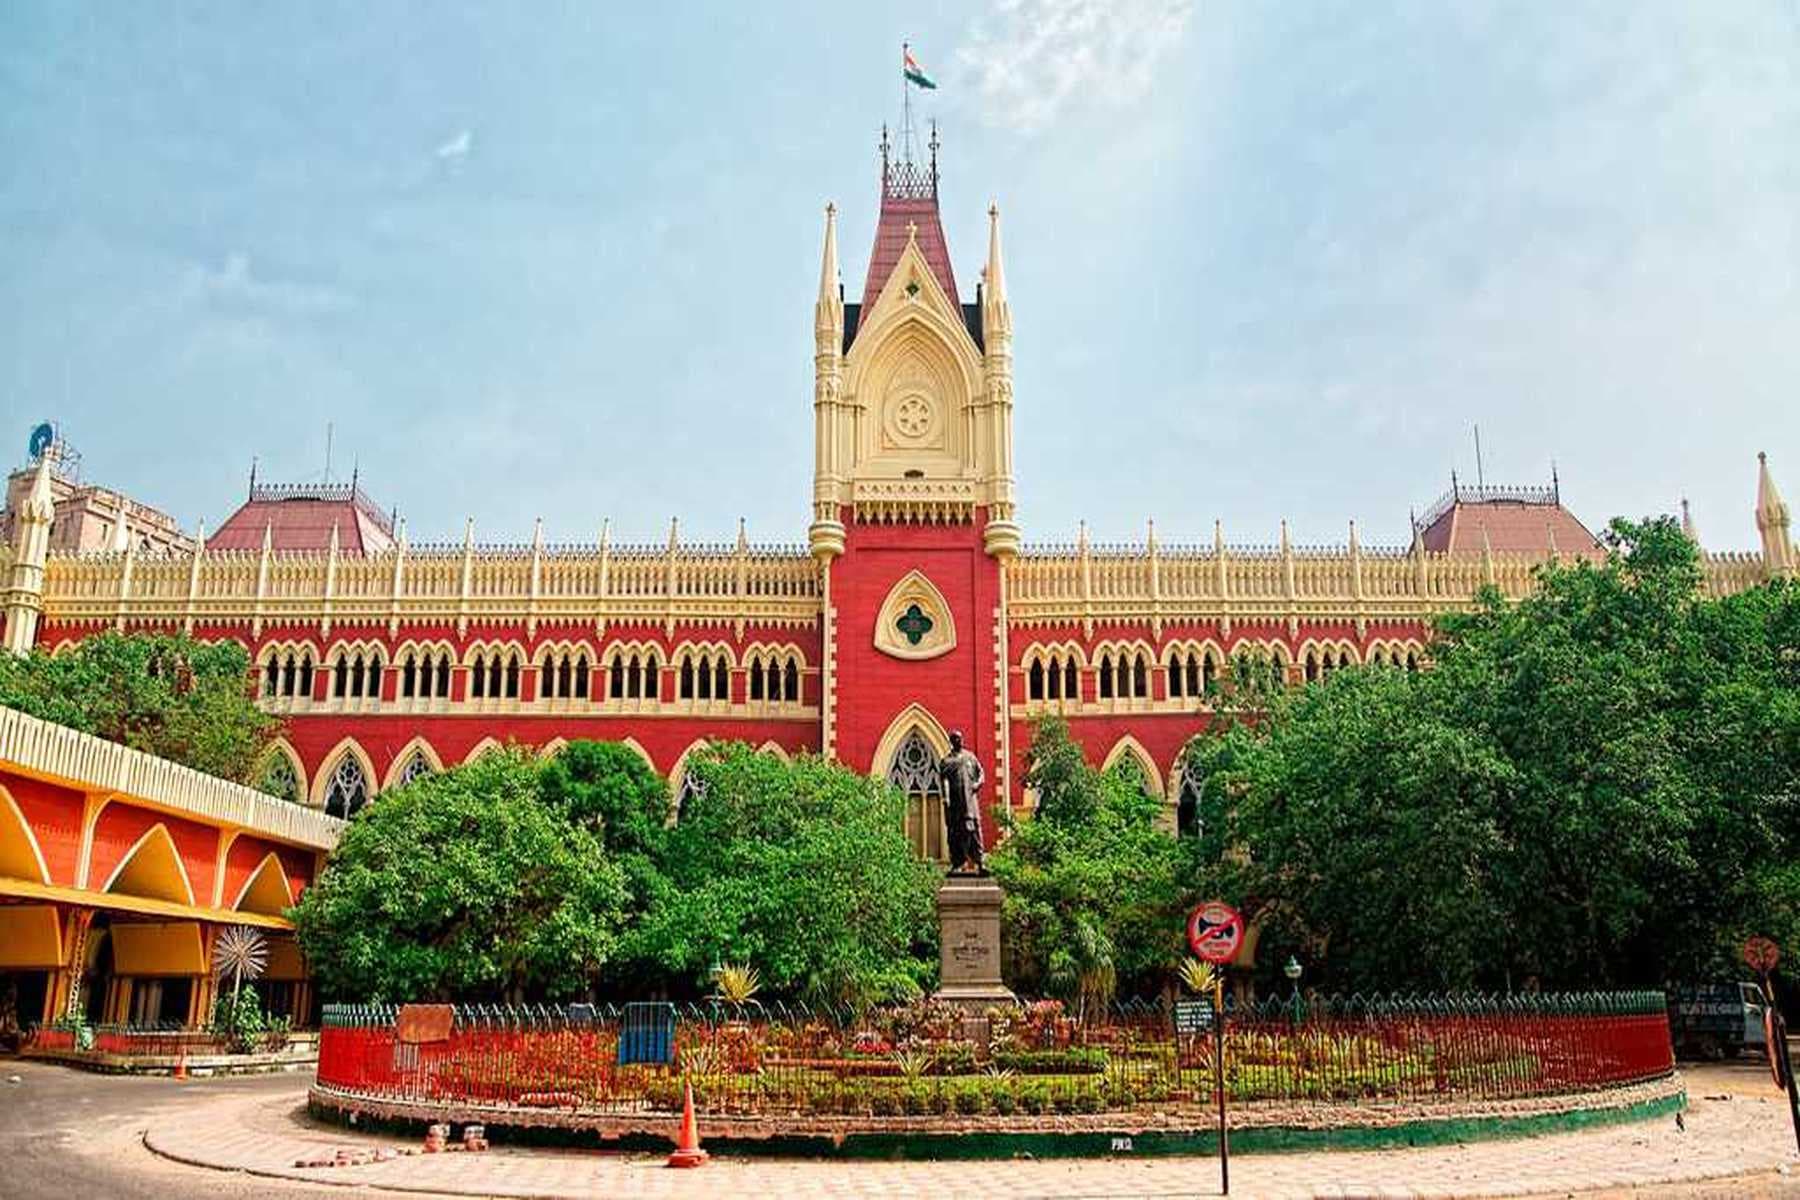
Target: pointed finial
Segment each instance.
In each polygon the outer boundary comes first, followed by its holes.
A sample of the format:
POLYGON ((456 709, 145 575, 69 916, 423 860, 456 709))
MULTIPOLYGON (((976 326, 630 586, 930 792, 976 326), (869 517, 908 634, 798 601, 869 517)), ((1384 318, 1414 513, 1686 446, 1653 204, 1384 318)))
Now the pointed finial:
POLYGON ((396 540, 402 548, 408 546, 408 537, 406 521, 404 517, 396 516, 395 522, 396 540))
POLYGON ((748 549, 747 532, 747 523, 745 518, 741 516, 738 525, 737 541, 736 545, 739 552, 743 552, 748 549))
POLYGON ((1785 520, 1786 506, 1775 484, 1767 463, 1766 452, 1758 451, 1759 470, 1757 500, 1757 514, 1760 526, 1765 520, 1785 520))
POLYGON ((604 550, 610 546, 610 517, 603 519, 600 535, 599 545, 604 550))
POLYGON ((266 521, 262 539, 261 548, 265 554, 273 550, 273 538, 272 519, 266 521))
POLYGON ((195 541, 195 551, 196 555, 203 553, 206 545, 206 526, 204 520, 197 522, 197 529, 195 541))
POLYGON ((543 543, 543 521, 541 516, 535 519, 534 524, 533 540, 532 543, 534 551, 541 551, 543 543))
POLYGON ((21 509, 21 516, 24 520, 38 524, 51 524, 54 520, 54 498, 51 480, 52 476, 52 453, 46 452, 39 459, 32 483, 21 509))
POLYGON ((1550 559, 1554 561, 1559 558, 1559 550, 1557 544, 1553 525, 1547 523, 1546 527, 1548 552, 1550 559))
POLYGON ((1359 544, 1356 520, 1352 519, 1349 522, 1349 539, 1348 544, 1350 549, 1354 554, 1359 548, 1359 544))
POLYGON ((473 539, 474 521, 472 516, 466 517, 464 545, 465 550, 472 548, 473 544, 473 539))
POLYGON ((114 526, 109 548, 113 553, 123 553, 128 550, 132 539, 130 533, 129 524, 121 512, 121 518, 114 526))
POLYGON ((1222 529, 1222 519, 1215 518, 1214 539, 1215 552, 1222 552, 1224 545, 1224 541, 1222 529))
POLYGON ((1284 555, 1290 552, 1290 543, 1288 523, 1286 518, 1282 518, 1280 522, 1280 547, 1281 551, 1284 555))
POLYGON ((668 546, 671 551, 676 550, 678 543, 678 517, 672 516, 669 529, 668 546))
POLYGON ((839 270, 835 218, 836 210, 834 204, 828 203, 825 210, 826 217, 824 242, 818 298, 821 303, 828 303, 837 299, 839 270))
POLYGON ((985 297, 991 304, 1005 300, 1005 289, 998 203, 991 203, 989 208, 990 224, 990 242, 985 273, 985 297))
POLYGON ((1688 498, 1684 496, 1680 499, 1681 519, 1681 525, 1684 535, 1692 542, 1698 544, 1697 532, 1692 517, 1688 498))
POLYGON ((336 557, 340 549, 340 535, 338 522, 334 521, 331 527, 328 548, 331 556, 336 557))
POLYGON ((1085 520, 1081 520, 1078 524, 1078 549, 1083 553, 1087 553, 1089 542, 1087 524, 1085 520))
POLYGON ((909 245, 916 245, 916 237, 918 229, 916 221, 909 221, 907 227, 909 245))
POLYGON ((254 499, 258 469, 258 458, 253 455, 249 476, 248 494, 246 499, 254 499))

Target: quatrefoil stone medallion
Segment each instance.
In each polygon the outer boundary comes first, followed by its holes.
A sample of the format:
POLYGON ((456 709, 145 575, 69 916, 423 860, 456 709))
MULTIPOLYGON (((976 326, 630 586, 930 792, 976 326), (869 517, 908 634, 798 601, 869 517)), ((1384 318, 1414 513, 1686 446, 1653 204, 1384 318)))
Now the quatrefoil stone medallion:
POLYGON ((934 627, 934 623, 928 615, 923 612, 919 605, 915 603, 909 606, 896 623, 899 630, 913 647, 919 645, 923 638, 934 627))
POLYGON ((895 411, 894 424, 897 431, 905 437, 916 439, 922 438, 929 432, 932 421, 932 412, 929 403, 920 396, 908 396, 900 401, 895 411))

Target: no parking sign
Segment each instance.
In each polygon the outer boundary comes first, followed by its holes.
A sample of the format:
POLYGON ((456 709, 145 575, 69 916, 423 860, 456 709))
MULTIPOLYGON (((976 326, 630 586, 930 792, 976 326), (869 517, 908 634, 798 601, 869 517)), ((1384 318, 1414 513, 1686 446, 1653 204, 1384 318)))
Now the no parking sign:
POLYGON ((1189 946, 1195 955, 1202 960, 1217 965, 1226 964, 1236 955, 1242 943, 1244 934, 1244 920, 1237 910, 1221 901, 1210 901, 1197 906, 1190 915, 1187 928, 1189 946))

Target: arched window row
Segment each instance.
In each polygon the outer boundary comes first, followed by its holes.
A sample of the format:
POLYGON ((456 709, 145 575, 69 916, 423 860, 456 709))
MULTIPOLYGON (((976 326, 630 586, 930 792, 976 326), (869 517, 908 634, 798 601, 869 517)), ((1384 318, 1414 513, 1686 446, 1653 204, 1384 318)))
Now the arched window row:
POLYGON ((653 648, 616 649, 612 654, 608 664, 608 698, 614 700, 644 700, 655 701, 659 699, 661 659, 657 650, 653 648))
POLYGON ((263 667, 262 694, 264 699, 282 699, 310 698, 312 694, 316 659, 311 646, 289 646, 278 648, 269 654, 263 667))
POLYGON ((1309 683, 1320 681, 1344 666, 1353 665, 1356 661, 1355 651, 1348 644, 1308 645, 1302 653, 1301 660, 1304 680, 1309 683))
POLYGON ((1426 656, 1423 647, 1416 643, 1400 643, 1378 642, 1370 647, 1367 658, 1368 663, 1372 665, 1396 667, 1415 672, 1424 667, 1426 656))
POLYGON ((1167 661, 1168 679, 1168 694, 1171 698, 1188 700, 1203 699, 1222 676, 1223 658, 1214 647, 1177 646, 1170 649, 1167 661))
POLYGON ((586 649, 554 649, 544 657, 540 669, 539 696, 547 700, 589 699, 591 670, 590 659, 586 649))
POLYGON ((1027 686, 1027 700, 1034 701, 1080 700, 1079 674, 1080 666, 1078 653, 1071 648, 1051 648, 1032 652, 1026 668, 1027 686))
POLYGON ((452 653, 446 648, 409 648, 401 650, 396 667, 398 674, 397 695, 403 699, 423 698, 448 699, 451 694, 451 680, 454 661, 452 653))
POLYGON ((332 696, 337 699, 358 698, 379 698, 381 691, 382 658, 378 650, 357 648, 339 651, 332 669, 332 696))
POLYGON ((677 694, 679 699, 686 701, 728 701, 730 697, 730 663, 728 655, 722 650, 686 648, 679 652, 677 672, 678 678, 677 694))
POLYGON ((1096 663, 1096 694, 1100 700, 1123 699, 1146 699, 1150 697, 1150 652, 1140 648, 1102 651, 1096 663))
POLYGON ((750 702, 784 703, 799 703, 801 699, 801 659, 798 652, 790 650, 773 650, 753 653, 746 661, 747 695, 750 702))
POLYGON ((475 700, 518 699, 523 657, 517 647, 498 647, 476 651, 470 656, 468 697, 475 700))

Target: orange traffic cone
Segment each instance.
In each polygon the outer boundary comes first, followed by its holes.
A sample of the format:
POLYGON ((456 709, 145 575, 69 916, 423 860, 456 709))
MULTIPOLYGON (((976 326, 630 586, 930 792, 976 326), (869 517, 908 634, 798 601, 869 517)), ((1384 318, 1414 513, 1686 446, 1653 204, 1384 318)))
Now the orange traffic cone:
POLYGON ((694 1108, 691 1084, 687 1084, 685 1089, 684 1110, 676 1148, 667 1161, 667 1167, 690 1168, 701 1166, 708 1161, 708 1153, 700 1147, 694 1108))
POLYGON ((188 1077, 185 1047, 178 1048, 178 1056, 173 1078, 177 1081, 186 1081, 188 1077))

